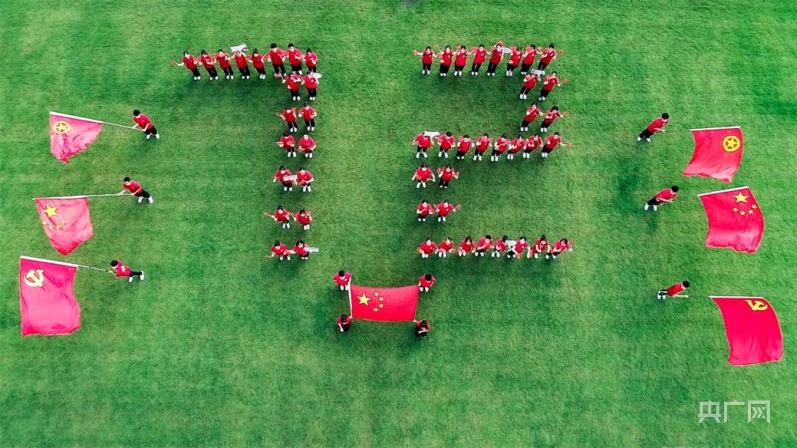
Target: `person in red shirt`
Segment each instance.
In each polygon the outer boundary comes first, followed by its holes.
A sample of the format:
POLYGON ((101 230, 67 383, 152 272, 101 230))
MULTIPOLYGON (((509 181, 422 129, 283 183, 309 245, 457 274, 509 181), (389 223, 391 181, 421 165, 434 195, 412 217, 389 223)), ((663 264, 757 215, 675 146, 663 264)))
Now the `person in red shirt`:
POLYGON ((461 77, 464 67, 467 63, 468 51, 467 47, 464 45, 460 45, 455 53, 454 70, 454 76, 457 76, 461 77))
POLYGON ((280 223, 283 229, 290 229, 290 218, 293 216, 291 212, 285 209, 282 205, 278 205, 273 214, 271 214, 268 212, 264 212, 264 216, 273 218, 272 219, 276 222, 280 223))
POLYGON ((427 238, 418 248, 417 250, 421 255, 422 258, 427 258, 438 250, 437 244, 433 242, 430 238, 427 238))
POLYGON ((287 53, 289 64, 291 67, 292 72, 297 73, 300 75, 302 74, 302 67, 303 53, 295 47, 293 43, 289 43, 288 46, 287 53))
POLYGON ((487 51, 483 43, 476 48, 472 48, 470 53, 474 55, 473 63, 471 70, 471 76, 478 76, 480 69, 486 58, 487 51))
POLYGON ((483 257, 485 252, 492 249, 495 246, 490 235, 489 234, 479 240, 475 250, 475 256, 479 257, 481 256, 483 257))
POLYGON ((160 135, 152 122, 147 116, 143 114, 137 108, 133 112, 133 118, 134 124, 132 128, 135 129, 141 129, 144 133, 147 140, 153 135, 158 139, 160 139, 160 135))
POLYGON ((500 155, 507 151, 509 143, 509 141, 505 133, 500 136, 502 137, 497 138, 494 143, 493 148, 490 159, 493 162, 498 162, 500 155))
POLYGON ((299 140, 299 152, 302 152, 306 158, 312 158, 316 147, 316 143, 306 132, 299 140))
POLYGON ((432 138, 428 135, 426 133, 422 133, 415 137, 413 141, 409 143, 412 145, 416 145, 417 149, 416 154, 416 158, 420 158, 422 154, 424 158, 428 157, 427 151, 432 144, 432 138))
POLYGON ((128 277, 128 282, 132 283, 134 277, 138 277, 140 281, 144 280, 144 271, 134 271, 129 268, 123 264, 120 260, 113 260, 109 263, 115 270, 115 277, 117 278, 128 277))
POLYGON ((315 123, 314 119, 317 115, 315 109, 306 102, 299 112, 301 115, 306 125, 307 131, 314 131, 315 123))
POLYGON ((426 188, 426 181, 430 180, 433 182, 435 181, 435 177, 433 172, 424 162, 415 172, 412 179, 418 182, 416 188, 426 188))
POLYGON ((451 237, 446 237, 440 244, 438 248, 438 257, 446 258, 448 253, 455 253, 455 244, 451 237))
POLYGON ((507 65, 506 76, 509 77, 513 76, 514 70, 517 69, 520 64, 523 53, 521 50, 516 47, 510 47, 509 59, 507 65))
POLYGON ((429 215, 435 213, 435 208, 425 199, 423 199, 416 209, 416 214, 419 222, 425 222, 429 215))
POLYGON ((537 83, 540 81, 540 77, 535 73, 525 75, 524 79, 524 83, 520 91, 519 95, 520 99, 527 99, 527 94, 536 87, 537 83))
POLYGON ((490 59, 488 65, 487 72, 487 76, 495 76, 495 72, 498 66, 503 59, 504 51, 504 43, 500 41, 490 49, 490 59))
POLYGON ((441 77, 446 77, 452 63, 453 59, 453 52, 450 46, 448 44, 444 50, 437 55, 437 56, 440 61, 440 69, 439 67, 441 77))
POLYGON ((540 71, 544 71, 547 67, 557 56, 557 52, 554 47, 554 43, 550 43, 549 46, 542 51, 541 58, 537 68, 540 71))
POLYGON ((240 73, 242 79, 248 80, 250 76, 250 71, 248 63, 248 58, 246 54, 239 50, 234 52, 233 58, 235 59, 236 66, 240 73))
POLYGON ((550 253, 551 258, 555 260, 558 256, 566 250, 573 252, 572 246, 572 242, 568 241, 566 238, 562 238, 555 243, 550 249, 549 253, 550 253))
POLYGON ((258 73, 260 79, 266 79, 265 60, 268 58, 267 55, 261 54, 259 53, 258 49, 254 49, 251 57, 246 58, 251 61, 254 67, 258 73))
POLYGON ((537 48, 535 44, 530 44, 532 45, 527 46, 523 54, 522 63, 520 73, 522 75, 526 75, 529 71, 534 63, 536 57, 538 53, 537 48))
POLYGON ((461 205, 454 206, 448 201, 450 200, 446 200, 441 203, 434 206, 436 211, 438 215, 437 222, 445 222, 447 217, 450 213, 458 211, 461 207, 461 205))
POLYGON ((507 154, 507 160, 513 160, 515 155, 516 154, 524 150, 526 146, 526 142, 525 138, 519 135, 517 137, 509 142, 509 147, 507 154))
POLYGON ((513 245, 511 245, 507 254, 508 258, 513 258, 520 259, 523 252, 529 248, 529 244, 525 236, 521 236, 513 245))
POLYGON ((561 85, 561 83, 558 77, 557 72, 553 71, 550 75, 546 76, 542 86, 541 91, 539 95, 538 101, 545 101, 553 89, 561 85))
POLYGON ((283 78, 283 82, 288 89, 291 95, 293 101, 299 101, 300 99, 299 88, 304 84, 304 80, 302 78, 298 73, 292 72, 289 76, 283 78))
POLYGON ((336 322, 340 332, 344 333, 349 331, 352 320, 352 318, 351 317, 346 315, 347 314, 341 314, 341 315, 337 320, 337 322, 336 322))
POLYGON ((296 108, 292 108, 290 105, 286 105, 284 110, 280 113, 275 114, 281 118, 285 121, 288 127, 288 132, 293 133, 298 131, 297 119, 297 115, 296 108))
POLYGON ((183 52, 183 56, 182 61, 178 64, 176 63, 174 64, 181 67, 184 66, 193 73, 193 80, 197 81, 201 79, 201 75, 198 68, 197 63, 200 61, 192 55, 191 55, 187 50, 183 52))
POLYGON ((311 213, 303 208, 301 208, 297 213, 293 214, 294 221, 298 222, 302 227, 303 231, 309 231, 312 220, 312 216, 311 213))
POLYGON ((562 143, 562 139, 558 132, 555 132, 554 134, 547 138, 541 152, 541 156, 546 159, 552 151, 560 144, 562 143))
POLYGON ((314 178, 312 174, 307 170, 303 167, 300 167, 296 174, 298 184, 302 186, 302 192, 312 192, 312 183, 314 182, 314 178))
POLYGON ((526 258, 532 258, 532 256, 536 259, 541 254, 545 254, 545 259, 549 258, 550 246, 548 241, 545 235, 543 235, 537 239, 534 245, 530 248, 526 258))
POLYGON ((491 255, 492 258, 500 258, 503 252, 505 252, 508 248, 508 242, 509 240, 507 235, 503 235, 501 239, 497 240, 494 245, 491 255))
POLYGON ((123 178, 123 190, 117 194, 122 195, 127 191, 138 198, 136 203, 142 203, 143 199, 147 199, 149 203, 153 203, 154 201, 152 197, 148 192, 144 190, 140 183, 128 177, 123 178))
POLYGON ((216 61, 213 56, 203 49, 200 55, 200 61, 203 65, 203 66, 207 71, 209 75, 209 80, 218 80, 218 75, 215 66, 216 61))
POLYGON ((317 62, 318 58, 316 54, 308 47, 304 56, 305 64, 307 68, 308 73, 317 73, 317 62))
POLYGON ((284 65, 284 58, 286 55, 286 53, 278 47, 276 43, 271 43, 269 53, 268 51, 267 58, 271 61, 274 71, 274 78, 281 78, 286 75, 286 71, 284 65))
POLYGON ((542 138, 538 135, 535 134, 528 137, 525 148, 523 154, 523 158, 528 159, 531 157, 532 152, 541 147, 543 144, 542 138))
POLYGON ((420 292, 428 292, 434 284, 436 280, 432 274, 425 274, 419 278, 418 284, 420 292))
POLYGON ((459 141, 457 149, 456 160, 464 160, 464 158, 467 153, 473 145, 473 140, 466 134, 460 137, 459 136, 459 141))
POLYGON ((644 205, 644 210, 648 210, 651 205, 655 213, 658 206, 664 203, 672 203, 677 196, 679 190, 679 186, 673 186, 659 192, 644 205))
POLYGON ((491 146, 492 140, 487 133, 484 133, 483 136, 479 137, 476 142, 475 151, 473 161, 482 161, 484 152, 491 146))
POLYGON ((435 56, 431 46, 427 46, 423 52, 418 52, 417 50, 413 50, 413 55, 421 58, 422 66, 422 70, 421 74, 426 75, 430 74, 431 68, 432 63, 435 56))
POLYGON ((225 75, 225 79, 230 80, 234 79, 234 74, 231 65, 231 60, 230 56, 223 51, 223 49, 219 49, 215 57, 219 64, 219 66, 223 71, 225 75))
POLYGON ((350 286, 352 277, 351 273, 347 272, 341 269, 333 278, 333 279, 338 286, 341 291, 348 290, 350 289, 350 286))
POLYGON ((684 291, 690 287, 690 281, 684 280, 665 289, 659 290, 657 294, 657 299, 662 300, 666 300, 668 297, 673 298, 688 298, 688 295, 681 295, 680 293, 684 291))
POLYGON ((569 115, 569 112, 560 113, 558 106, 553 106, 550 110, 546 112, 545 116, 540 129, 540 133, 546 133, 551 125, 559 118, 569 115))
POLYGON ((461 241, 458 250, 458 255, 461 257, 465 256, 469 253, 474 253, 476 248, 476 247, 470 235, 461 241))
POLYGON ((280 262, 285 259, 290 260, 291 256, 294 252, 289 249, 286 245, 278 240, 276 240, 271 248, 271 254, 263 257, 269 259, 276 257, 275 256, 279 257, 280 262))
POLYGON ((295 244, 291 252, 298 254, 300 256, 300 260, 305 260, 309 259, 309 254, 311 253, 310 248, 304 241, 300 239, 295 244))
POLYGON ((448 158, 448 151, 453 147, 455 143, 455 139, 451 131, 447 131, 445 134, 438 136, 437 143, 439 147, 438 157, 443 157, 448 158))
POLYGON ((666 132, 663 128, 668 124, 669 120, 669 114, 665 112, 660 116, 662 117, 657 118, 652 122, 638 135, 637 140, 639 143, 643 138, 648 142, 650 142, 650 137, 655 133, 662 133, 666 132))
POLYGON ((283 187, 283 191, 287 192, 292 190, 292 188, 297 177, 293 175, 285 166, 280 166, 278 170, 275 174, 273 178, 273 183, 279 181, 283 187))
POLYGON ((520 132, 527 132, 528 130, 529 124, 536 120, 537 117, 541 112, 536 103, 537 102, 533 102, 528 108, 524 116, 520 126, 520 132))
POLYGON ((308 99, 311 101, 315 101, 317 96, 318 79, 321 75, 315 72, 311 72, 304 76, 302 80, 308 93, 308 99))
POLYGON ((416 337, 422 338, 427 336, 432 327, 426 320, 416 320, 412 321, 415 323, 414 333, 416 337))
POLYGON ((294 137, 287 132, 284 132, 280 140, 276 142, 277 146, 278 146, 286 150, 288 158, 292 157, 296 157, 296 152, 295 141, 294 137))
POLYGON ((439 187, 444 189, 448 188, 450 180, 454 179, 458 179, 459 173, 453 169, 452 164, 448 164, 442 168, 438 168, 437 171, 439 178, 439 187))

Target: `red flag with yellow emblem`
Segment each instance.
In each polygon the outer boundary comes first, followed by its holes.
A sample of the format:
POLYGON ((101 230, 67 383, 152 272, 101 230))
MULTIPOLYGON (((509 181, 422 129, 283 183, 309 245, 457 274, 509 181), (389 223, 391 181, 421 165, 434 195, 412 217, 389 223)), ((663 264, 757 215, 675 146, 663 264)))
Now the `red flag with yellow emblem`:
POLYGON ((34 335, 62 335, 72 333, 80 327, 80 308, 74 296, 73 284, 77 265, 21 256, 20 260, 19 279, 21 319, 21 331, 23 336, 34 335))
POLYGON ((89 213, 88 200, 84 195, 75 197, 51 198, 35 198, 36 203, 43 228, 53 247, 63 255, 69 254, 83 242, 93 237, 93 229, 89 213))
POLYGON ((698 195, 704 207, 708 220, 709 228, 706 237, 706 246, 716 248, 731 248, 737 251, 755 253, 761 244, 764 230, 764 219, 760 208, 748 186, 698 195))
POLYGON ((729 127, 725 128, 697 129, 691 130, 695 141, 695 148, 692 158, 682 173, 687 176, 695 176, 712 177, 724 182, 730 182, 740 166, 743 150, 743 137, 740 127, 729 127))
POLYGON ((769 302, 760 297, 725 297, 711 296, 710 298, 716 303, 722 314, 725 326, 726 335, 730 348, 729 363, 737 366, 762 363, 781 360, 783 355, 783 339, 777 315, 769 302))
POLYGON ((419 295, 419 289, 417 285, 394 288, 377 288, 365 287, 352 284, 349 291, 351 311, 352 318, 376 321, 408 321, 414 319, 419 295))
POLYGON ((89 145, 93 143, 102 129, 102 122, 85 118, 50 112, 50 123, 51 151, 54 156, 63 162, 68 163, 68 158, 86 149, 89 145))

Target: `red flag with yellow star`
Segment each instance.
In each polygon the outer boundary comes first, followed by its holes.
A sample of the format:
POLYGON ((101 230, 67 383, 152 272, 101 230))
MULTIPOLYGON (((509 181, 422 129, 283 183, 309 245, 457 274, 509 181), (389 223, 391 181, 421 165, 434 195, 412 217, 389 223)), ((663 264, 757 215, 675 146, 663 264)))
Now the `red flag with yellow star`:
POLYGON ((352 284, 349 291, 352 318, 376 321, 406 321, 414 319, 419 295, 419 289, 417 285, 394 288, 377 288, 365 287, 352 284))
POLYGON ((20 260, 19 278, 21 317, 21 331, 23 336, 34 335, 60 335, 72 333, 80 327, 80 308, 74 296, 74 290, 73 283, 77 265, 33 258, 22 256, 20 260))
POLYGON ((727 247, 742 252, 755 253, 760 246, 764 230, 764 219, 760 208, 748 186, 698 195, 703 205, 707 215, 709 228, 706 237, 706 247, 723 248, 727 247))
POLYGON ((728 127, 724 128, 698 129, 691 130, 695 141, 695 148, 692 158, 682 173, 687 176, 695 176, 712 177, 724 182, 730 182, 740 166, 743 150, 743 137, 740 127, 728 127))
POLYGON ((102 129, 102 122, 85 118, 50 112, 50 123, 51 151, 54 156, 63 162, 68 163, 68 158, 86 149, 89 145, 93 143, 102 129))
POLYGON ((722 314, 725 325, 726 335, 730 348, 729 363, 736 366, 762 363, 781 360, 783 355, 783 340, 778 318, 771 304, 761 297, 723 297, 711 296, 710 298, 716 303, 722 314))
POLYGON ((93 237, 93 229, 89 213, 88 200, 84 195, 75 197, 53 198, 35 198, 40 220, 43 226, 45 233, 50 240, 53 247, 63 255, 69 254, 83 242, 93 237))

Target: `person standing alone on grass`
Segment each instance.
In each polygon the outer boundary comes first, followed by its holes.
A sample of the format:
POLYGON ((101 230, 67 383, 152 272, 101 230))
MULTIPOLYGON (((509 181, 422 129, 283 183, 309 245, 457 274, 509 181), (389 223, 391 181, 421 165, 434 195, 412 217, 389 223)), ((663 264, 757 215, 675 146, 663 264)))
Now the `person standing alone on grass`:
POLYGON ((138 277, 140 281, 144 280, 144 271, 134 271, 129 268, 123 264, 120 260, 112 260, 110 263, 111 267, 115 268, 115 274, 116 278, 128 277, 128 282, 133 283, 133 277, 138 277))
POLYGON ((677 196, 679 190, 679 186, 673 186, 663 190, 658 193, 644 205, 644 210, 648 210, 651 205, 654 212, 657 211, 658 206, 664 203, 672 203, 677 196))
POLYGON ((668 124, 669 120, 669 114, 665 112, 660 116, 662 117, 657 118, 652 122, 639 134, 637 138, 637 143, 644 139, 648 142, 650 142, 650 137, 655 133, 662 133, 666 132, 663 128, 668 124))
POLYGON ((149 203, 153 203, 154 201, 152 197, 148 192, 144 190, 140 183, 126 176, 123 180, 123 190, 117 194, 122 195, 125 191, 129 191, 130 193, 138 198, 137 203, 142 203, 143 199, 147 199, 149 203))
POLYGON ((160 139, 159 133, 152 122, 147 116, 143 114, 136 108, 133 112, 133 118, 134 124, 132 128, 135 129, 141 129, 144 133, 147 140, 153 135, 158 139, 160 139))

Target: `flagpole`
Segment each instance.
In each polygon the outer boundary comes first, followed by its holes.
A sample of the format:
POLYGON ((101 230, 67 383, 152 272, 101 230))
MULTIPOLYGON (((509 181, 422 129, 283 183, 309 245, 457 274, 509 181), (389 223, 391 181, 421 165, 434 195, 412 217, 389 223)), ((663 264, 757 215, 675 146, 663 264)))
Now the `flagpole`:
POLYGON ((21 259, 44 262, 49 263, 55 264, 72 267, 78 267, 79 265, 51 260, 43 259, 32 257, 21 255, 20 258, 21 259))
POLYGON ((705 193, 699 194, 695 196, 700 197, 706 195, 710 195, 714 194, 730 192, 745 189, 749 189, 749 186, 742 186, 744 187, 740 187, 723 190, 705 193))
MULTIPOLYGON (((53 197, 39 198, 42 199, 75 199, 82 198, 103 197, 107 197, 120 196, 118 197, 126 196, 130 195, 115 193, 111 194, 103 194, 85 195, 71 196, 53 197)), ((33 198, 34 202, 37 198, 33 198)))
POLYGON ((130 129, 135 129, 131 126, 123 125, 115 123, 107 122, 99 120, 91 119, 83 117, 65 114, 50 111, 50 115, 62 116, 64 117, 71 118, 88 121, 92 122, 99 123, 130 129))
POLYGON ((134 130, 137 129, 131 126, 130 126, 114 123, 102 121, 99 121, 99 124, 100 123, 108 125, 115 126, 123 128, 130 130, 134 130))
POLYGON ((111 270, 104 269, 90 266, 86 265, 73 265, 79 268, 85 268, 87 269, 100 271, 113 274, 114 272, 111 270))
POLYGON ((742 127, 740 126, 728 126, 726 127, 719 127, 709 128, 689 129, 692 131, 703 131, 712 130, 731 129, 739 129, 742 127))

